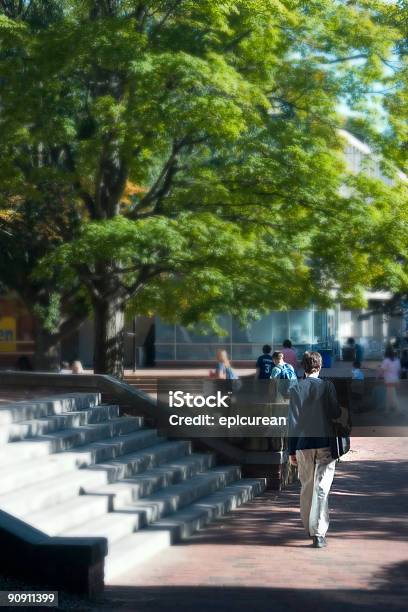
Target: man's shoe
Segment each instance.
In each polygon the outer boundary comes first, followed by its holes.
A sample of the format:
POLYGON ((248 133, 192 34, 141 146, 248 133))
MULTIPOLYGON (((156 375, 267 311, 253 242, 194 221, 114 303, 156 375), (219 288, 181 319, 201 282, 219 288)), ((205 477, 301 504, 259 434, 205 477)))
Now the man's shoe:
POLYGON ((324 536, 313 536, 313 547, 316 548, 322 548, 327 546, 327 542, 324 536))

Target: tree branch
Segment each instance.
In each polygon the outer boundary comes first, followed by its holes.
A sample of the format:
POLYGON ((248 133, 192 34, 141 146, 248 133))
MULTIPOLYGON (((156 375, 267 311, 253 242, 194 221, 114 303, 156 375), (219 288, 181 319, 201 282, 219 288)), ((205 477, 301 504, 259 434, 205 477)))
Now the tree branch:
POLYGON ((166 272, 170 272, 174 271, 174 267, 158 266, 153 267, 151 266, 144 266, 140 271, 139 275, 135 282, 128 286, 123 284, 122 286, 127 293, 127 297, 131 298, 141 289, 145 286, 146 282, 159 275, 166 272))
POLYGON ((252 28, 246 30, 238 35, 230 41, 224 46, 224 51, 228 51, 232 49, 240 43, 241 41, 250 36, 253 30, 252 31, 252 28))
POLYGON ((349 56, 328 60, 321 61, 318 63, 325 64, 334 64, 346 62, 361 59, 367 59, 368 57, 369 56, 365 53, 362 53, 351 56, 349 56))
POLYGON ((177 171, 177 156, 182 147, 179 144, 173 143, 171 154, 165 163, 160 172, 158 177, 146 195, 142 197, 139 203, 139 208, 144 208, 154 203, 156 199, 161 198, 170 190, 173 178, 177 171))
POLYGON ((136 209, 131 217, 136 218, 148 217, 158 213, 158 210, 163 200, 168 194, 174 184, 174 178, 181 168, 178 164, 178 156, 184 148, 191 147, 206 141, 207 137, 191 139, 187 136, 176 142, 173 142, 171 154, 163 166, 158 177, 146 195, 138 202, 138 209, 142 209, 154 204, 154 210, 139 213, 136 209))
POLYGON ((92 299, 98 300, 101 298, 101 294, 96 287, 92 279, 93 275, 89 267, 85 264, 81 264, 76 266, 81 279, 91 295, 92 299))

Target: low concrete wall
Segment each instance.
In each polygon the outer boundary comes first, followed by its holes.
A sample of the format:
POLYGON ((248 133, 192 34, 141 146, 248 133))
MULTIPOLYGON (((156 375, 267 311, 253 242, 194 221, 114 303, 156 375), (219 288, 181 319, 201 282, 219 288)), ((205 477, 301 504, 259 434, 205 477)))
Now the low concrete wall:
POLYGON ((3 574, 21 578, 35 584, 87 595, 91 598, 104 590, 104 560, 108 550, 106 538, 82 538, 50 537, 29 525, 5 512, 0 511, 0 570, 3 574))

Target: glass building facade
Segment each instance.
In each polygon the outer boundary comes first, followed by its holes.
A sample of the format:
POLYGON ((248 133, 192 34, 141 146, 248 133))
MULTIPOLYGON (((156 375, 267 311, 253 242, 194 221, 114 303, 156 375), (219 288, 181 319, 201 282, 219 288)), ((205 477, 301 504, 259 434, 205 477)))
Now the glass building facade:
POLYGON ((259 356, 263 344, 269 343, 275 349, 280 348, 285 339, 290 338, 296 350, 300 353, 313 347, 317 349, 334 348, 338 321, 337 310, 322 311, 313 309, 290 311, 274 311, 253 322, 244 328, 232 317, 227 315, 219 317, 219 323, 225 331, 225 335, 220 336, 198 326, 188 328, 177 325, 166 324, 161 319, 156 318, 155 332, 156 338, 155 343, 156 363, 165 362, 213 362, 217 350, 222 348, 227 350, 232 360, 237 361, 252 361, 259 356))

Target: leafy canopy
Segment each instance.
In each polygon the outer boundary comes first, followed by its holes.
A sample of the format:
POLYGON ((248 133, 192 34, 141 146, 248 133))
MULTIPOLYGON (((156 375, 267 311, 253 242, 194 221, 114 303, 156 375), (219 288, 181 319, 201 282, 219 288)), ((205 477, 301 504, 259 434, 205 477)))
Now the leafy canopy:
MULTIPOLYGON (((1 95, 0 175, 3 205, 9 207, 11 197, 29 198, 44 178, 72 192, 72 204, 80 210, 82 225, 75 235, 45 259, 40 273, 56 275, 68 289, 80 280, 93 304, 114 295, 138 312, 156 312, 176 321, 213 320, 217 313, 229 311, 244 319, 264 309, 331 303, 336 289, 341 299, 361 305, 364 287, 398 287, 407 282, 404 271, 387 236, 392 221, 398 220, 401 253, 406 249, 404 234, 406 197, 404 189, 380 184, 374 179, 349 177, 342 159, 343 143, 336 130, 342 124, 337 107, 341 99, 363 111, 367 89, 387 79, 384 67, 396 45, 397 27, 383 18, 386 3, 378 0, 343 2, 336 0, 225 0, 73 1, 33 3, 25 15, 4 14, 0 21, 1 58, 0 69, 5 83, 1 95), (38 18, 40 6, 54 7, 47 22, 38 18), (341 185, 351 184, 346 194, 341 185)), ((55 213, 50 208, 47 217, 52 225, 55 213)))

